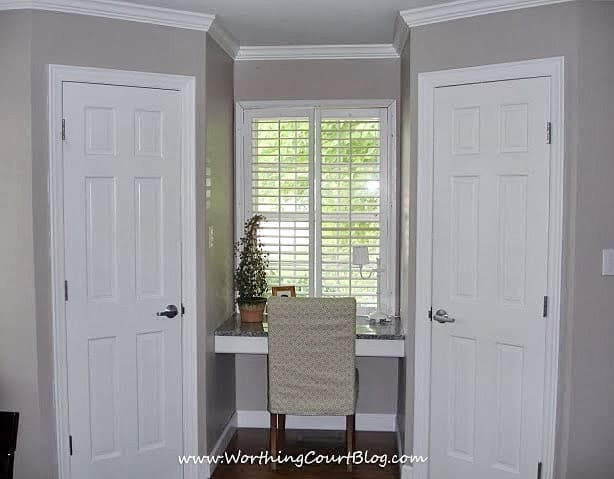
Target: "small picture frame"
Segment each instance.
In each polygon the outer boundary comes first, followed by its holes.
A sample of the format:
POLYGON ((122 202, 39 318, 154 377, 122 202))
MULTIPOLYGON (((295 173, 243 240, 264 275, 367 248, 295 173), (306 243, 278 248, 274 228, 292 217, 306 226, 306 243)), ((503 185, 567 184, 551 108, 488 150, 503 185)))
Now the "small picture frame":
POLYGON ((272 296, 283 297, 296 297, 296 290, 295 286, 278 286, 276 287, 272 287, 272 296))

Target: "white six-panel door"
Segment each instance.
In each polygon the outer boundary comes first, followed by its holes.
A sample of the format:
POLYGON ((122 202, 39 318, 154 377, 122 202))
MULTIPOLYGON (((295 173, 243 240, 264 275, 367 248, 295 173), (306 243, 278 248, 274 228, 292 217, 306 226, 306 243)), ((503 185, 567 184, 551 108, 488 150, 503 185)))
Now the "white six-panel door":
POLYGON ((540 453, 544 379, 545 327, 543 303, 547 288, 549 168, 549 146, 546 140, 546 125, 550 118, 549 78, 535 78, 438 88, 435 92, 433 235, 433 316, 440 309, 448 313, 448 322, 432 321, 430 477, 434 479, 532 479, 536 476, 540 453))
POLYGON ((72 438, 71 476, 75 479, 144 478, 178 478, 183 475, 176 459, 182 450, 182 404, 181 313, 172 318, 155 315, 171 304, 181 308, 181 251, 180 194, 181 105, 178 91, 65 82, 63 86, 63 116, 65 120, 66 137, 63 143, 65 264, 68 297, 66 303, 69 425, 72 438))

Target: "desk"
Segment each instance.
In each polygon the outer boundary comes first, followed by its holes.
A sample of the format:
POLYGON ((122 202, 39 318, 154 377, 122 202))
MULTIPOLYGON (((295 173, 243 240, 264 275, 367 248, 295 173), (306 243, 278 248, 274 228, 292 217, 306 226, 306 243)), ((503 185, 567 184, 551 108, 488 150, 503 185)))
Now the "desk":
MULTIPOLYGON (((400 320, 396 317, 391 323, 383 323, 371 322, 368 318, 358 317, 356 323, 356 356, 367 357, 404 357, 404 347, 405 337, 400 320)), ((215 332, 215 353, 253 354, 268 355, 268 326, 266 322, 253 324, 241 323, 240 318, 236 314, 217 328, 215 332)))

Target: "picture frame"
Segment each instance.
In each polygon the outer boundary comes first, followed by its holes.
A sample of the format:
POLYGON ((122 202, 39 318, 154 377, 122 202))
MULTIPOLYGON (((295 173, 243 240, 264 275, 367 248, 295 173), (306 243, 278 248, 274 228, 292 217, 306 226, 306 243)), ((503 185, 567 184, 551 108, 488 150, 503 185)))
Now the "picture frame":
POLYGON ((273 287, 272 288, 272 296, 283 297, 296 297, 296 290, 295 286, 275 286, 273 287))

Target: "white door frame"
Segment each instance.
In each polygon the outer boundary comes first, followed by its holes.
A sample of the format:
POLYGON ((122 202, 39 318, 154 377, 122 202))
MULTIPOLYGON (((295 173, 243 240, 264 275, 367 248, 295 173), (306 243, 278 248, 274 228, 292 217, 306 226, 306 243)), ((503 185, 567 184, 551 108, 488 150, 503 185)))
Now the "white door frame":
MULTIPOLYGON (((48 117, 49 147, 49 177, 51 268, 53 318, 54 401, 58 463, 58 478, 70 479, 68 395, 66 325, 64 291, 64 239, 62 125, 62 84, 66 81, 175 90, 180 93, 182 114, 181 149, 181 212, 182 234, 182 300, 186 312, 182 319, 183 435, 183 449, 185 454, 196 454, 198 450, 197 411, 196 274, 196 236, 195 140, 195 77, 57 65, 49 65, 48 117)), ((184 479, 197 479, 197 466, 184 466, 184 479)))
MULTIPOLYGON (((541 459, 542 457, 542 479, 553 479, 557 394, 560 323, 562 243, 563 233, 564 145, 564 57, 542 59, 423 73, 418 75, 418 147, 417 170, 417 233, 416 276, 414 410, 413 455, 429 456, 430 420, 431 340, 431 322, 428 318, 432 295, 432 226, 434 147, 434 94, 437 87, 536 77, 551 77, 551 106, 552 140, 550 155, 550 201, 548 247, 548 277, 547 294, 549 298, 549 310, 547 319, 543 429, 541 459)), ((407 467, 407 475, 416 479, 429 479, 429 464, 419 462, 412 468, 407 467)))

